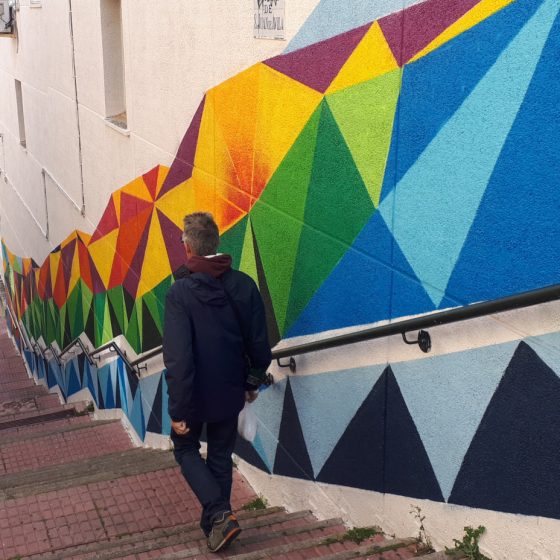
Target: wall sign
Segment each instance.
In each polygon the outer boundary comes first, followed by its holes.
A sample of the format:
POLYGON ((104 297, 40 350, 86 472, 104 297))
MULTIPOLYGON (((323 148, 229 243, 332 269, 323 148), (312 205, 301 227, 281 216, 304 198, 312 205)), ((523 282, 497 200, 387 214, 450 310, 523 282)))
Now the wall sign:
POLYGON ((285 39, 284 23, 285 17, 285 0, 254 0, 254 34, 255 38, 273 39, 277 39, 281 40, 285 39))

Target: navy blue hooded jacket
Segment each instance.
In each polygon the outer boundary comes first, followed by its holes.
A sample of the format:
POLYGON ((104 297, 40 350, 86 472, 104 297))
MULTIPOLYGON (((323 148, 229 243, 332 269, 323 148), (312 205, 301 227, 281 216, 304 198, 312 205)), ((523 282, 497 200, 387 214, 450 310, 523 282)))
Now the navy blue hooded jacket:
POLYGON ((204 272, 196 272, 176 281, 169 290, 166 299, 163 345, 163 353, 169 397, 168 409, 172 420, 191 422, 216 422, 233 417, 239 413, 244 405, 247 364, 245 352, 249 355, 251 367, 266 369, 271 363, 271 352, 267 333, 264 306, 256 284, 249 276, 239 271, 229 269, 218 278, 204 272), (236 305, 245 334, 247 349, 244 344, 239 322, 224 290, 225 288, 236 305))

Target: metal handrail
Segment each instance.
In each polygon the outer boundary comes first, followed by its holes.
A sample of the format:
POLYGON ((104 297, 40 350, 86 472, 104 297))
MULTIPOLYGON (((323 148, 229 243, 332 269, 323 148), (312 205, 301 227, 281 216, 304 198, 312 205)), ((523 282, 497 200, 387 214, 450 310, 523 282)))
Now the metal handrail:
MULTIPOLYGON (((560 283, 550 286, 497 299, 473 304, 444 311, 440 311, 410 319, 340 335, 317 341, 274 350, 271 355, 280 367, 289 367, 293 373, 297 370, 294 356, 400 334, 406 344, 418 344, 423 352, 429 352, 431 345, 430 335, 424 329, 527 307, 549 302, 560 299, 560 283), (406 333, 420 330, 417 340, 407 340, 406 333), (279 361, 283 358, 290 358, 289 362, 284 364, 279 361)), ((139 374, 139 369, 147 369, 147 366, 140 368, 140 364, 162 354, 163 347, 159 346, 139 356, 131 362, 124 351, 113 341, 107 343, 89 352, 80 338, 76 338, 58 356, 50 344, 48 348, 60 365, 60 358, 75 345, 79 344, 91 365, 93 357, 107 350, 115 351, 129 368, 139 374)), ((7 304, 12 321, 14 321, 13 314, 7 304)), ((40 354, 44 357, 43 350, 39 347, 40 354)))
POLYGON ((80 337, 78 337, 75 339, 62 350, 58 356, 59 360, 72 349, 76 345, 80 347, 83 353, 88 361, 90 365, 94 366, 94 362, 90 355, 89 351, 83 342, 80 337))
POLYGON ((393 323, 336 336, 326 339, 276 350, 272 353, 275 360, 279 359, 360 342, 399 334, 406 340, 406 333, 413 331, 485 316, 493 314, 527 307, 560 299, 560 283, 544 288, 533 290, 494 300, 477 303, 462 307, 451 309, 393 323))

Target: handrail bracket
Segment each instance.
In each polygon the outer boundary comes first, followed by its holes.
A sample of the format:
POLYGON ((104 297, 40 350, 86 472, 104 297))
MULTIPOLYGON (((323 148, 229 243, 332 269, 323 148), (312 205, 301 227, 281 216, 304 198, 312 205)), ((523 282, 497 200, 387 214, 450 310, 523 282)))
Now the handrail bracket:
POLYGON ((402 334, 403 341, 407 344, 411 345, 418 344, 419 348, 425 353, 430 352, 431 348, 431 338, 429 332, 423 330, 418 331, 417 340, 408 340, 406 337, 406 333, 404 332, 400 333, 402 334))
POLYGON ((292 373, 296 373, 297 365, 295 359, 292 357, 290 357, 288 363, 282 363, 280 358, 277 358, 277 365, 281 368, 289 368, 292 373))

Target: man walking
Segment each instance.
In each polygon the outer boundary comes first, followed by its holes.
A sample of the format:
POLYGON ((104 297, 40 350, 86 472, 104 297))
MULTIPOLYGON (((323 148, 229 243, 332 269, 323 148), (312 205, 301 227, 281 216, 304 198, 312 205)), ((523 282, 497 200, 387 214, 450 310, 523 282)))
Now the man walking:
POLYGON ((183 243, 186 251, 186 273, 174 283, 167 294, 163 341, 163 351, 169 400, 169 412, 172 422, 171 438, 174 445, 174 453, 183 475, 202 505, 201 527, 207 537, 208 547, 214 553, 228 545, 242 532, 230 505, 232 479, 232 454, 236 440, 238 416, 246 400, 256 399, 259 380, 271 363, 271 353, 267 334, 263 302, 254 281, 244 273, 231 269, 231 256, 217 253, 220 232, 211 214, 199 212, 187 215, 184 219, 183 243), (205 424, 207 435, 207 461, 200 456, 200 435, 205 424))

